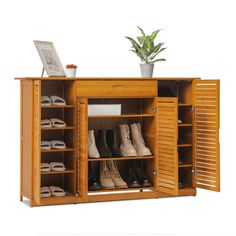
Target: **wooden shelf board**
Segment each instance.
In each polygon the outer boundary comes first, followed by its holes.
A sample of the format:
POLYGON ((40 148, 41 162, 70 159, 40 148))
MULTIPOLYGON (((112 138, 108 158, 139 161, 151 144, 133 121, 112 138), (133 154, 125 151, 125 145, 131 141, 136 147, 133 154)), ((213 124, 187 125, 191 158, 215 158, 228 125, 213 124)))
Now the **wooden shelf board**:
POLYGON ((178 144, 178 147, 192 147, 192 144, 178 144))
POLYGON ((74 170, 66 170, 64 171, 55 171, 41 172, 41 175, 45 175, 58 174, 65 174, 74 173, 74 170))
POLYGON ((193 104, 188 103, 184 103, 182 104, 178 104, 179 107, 183 107, 192 106, 193 104))
POLYGON ((188 167, 192 167, 192 164, 179 164, 178 166, 181 168, 188 167))
POLYGON ((147 190, 152 190, 154 189, 153 186, 149 186, 151 187, 143 187, 135 188, 119 189, 111 189, 113 190, 109 189, 111 190, 107 189, 108 190, 104 189, 92 191, 87 191, 90 193, 95 193, 106 192, 110 192, 125 191, 132 191, 136 190, 139 191, 149 189, 147 190))
POLYGON ((153 156, 145 156, 141 157, 114 157, 98 158, 88 158, 88 161, 97 161, 112 160, 129 160, 144 159, 152 159, 156 157, 153 156))
POLYGON ((41 148, 41 152, 45 153, 48 152, 46 153, 51 152, 67 152, 76 150, 72 148, 67 148, 65 149, 57 149, 43 150, 41 148))
POLYGON ((75 129, 75 127, 71 127, 70 126, 66 127, 58 128, 53 127, 55 128, 41 128, 42 131, 46 131, 57 130, 71 130, 75 129))
POLYGON ((101 118, 127 118, 131 117, 129 118, 136 117, 154 117, 154 114, 125 114, 123 115, 104 115, 98 116, 100 115, 96 116, 89 116, 88 118, 92 119, 101 118))
POLYGON ((192 124, 178 124, 179 127, 192 127, 192 124))
POLYGON ((44 106, 46 105, 41 105, 41 108, 49 108, 47 109, 56 108, 72 108, 76 107, 73 105, 59 105, 61 106, 54 105, 46 106, 48 105, 44 106))

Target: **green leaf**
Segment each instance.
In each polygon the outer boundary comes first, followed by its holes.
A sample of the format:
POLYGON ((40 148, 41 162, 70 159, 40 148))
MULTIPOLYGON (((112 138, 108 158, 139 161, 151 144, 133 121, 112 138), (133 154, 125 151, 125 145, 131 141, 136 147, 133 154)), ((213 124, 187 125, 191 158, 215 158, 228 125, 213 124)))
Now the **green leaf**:
POLYGON ((142 35, 141 37, 137 37, 138 40, 141 45, 143 45, 144 41, 144 37, 142 35))
POLYGON ((153 63, 161 61, 166 61, 166 60, 162 58, 163 59, 157 59, 153 61, 150 61, 150 63, 153 63))
POLYGON ((144 37, 146 36, 146 35, 142 29, 138 26, 137 25, 138 28, 141 32, 144 37))
POLYGON ((157 35, 161 29, 154 31, 151 35, 150 37, 152 41, 154 41, 157 35))

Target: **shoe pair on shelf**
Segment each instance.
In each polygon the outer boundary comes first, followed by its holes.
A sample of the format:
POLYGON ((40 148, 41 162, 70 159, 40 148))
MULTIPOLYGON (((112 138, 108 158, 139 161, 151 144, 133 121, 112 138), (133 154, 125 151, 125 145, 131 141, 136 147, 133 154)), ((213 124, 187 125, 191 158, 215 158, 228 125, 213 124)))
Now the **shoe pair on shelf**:
POLYGON ((128 188, 128 187, 127 183, 123 180, 120 174, 117 166, 115 162, 113 161, 102 161, 100 162, 99 175, 100 183, 97 181, 93 174, 90 174, 89 179, 89 190, 96 190, 103 189, 107 190, 114 189, 124 189, 128 188))
POLYGON ((62 128, 67 126, 65 122, 63 120, 55 118, 50 118, 52 119, 45 119, 41 120, 41 128, 62 128))
POLYGON ((65 196, 66 193, 65 192, 61 187, 53 186, 48 186, 50 187, 45 186, 43 187, 41 187, 40 192, 40 197, 44 198, 45 197, 52 197, 50 196, 60 197, 65 196))
POLYGON ((64 171, 66 169, 64 163, 62 162, 52 162, 48 163, 41 163, 41 172, 57 171, 64 171))
POLYGON ((61 106, 66 105, 66 101, 62 98, 58 96, 50 96, 52 97, 46 96, 42 96, 41 99, 41 105, 44 106, 52 106, 50 105, 57 106, 61 106))
POLYGON ((95 141, 95 137, 94 130, 89 130, 88 135, 88 155, 90 158, 109 157, 121 157, 122 155, 119 149, 118 142, 118 137, 117 130, 115 129, 110 129, 108 130, 104 129, 100 129, 102 130, 98 130, 96 139, 95 141))
POLYGON ((152 184, 145 174, 143 160, 130 160, 129 163, 129 170, 127 184, 128 182, 128 187, 132 188, 139 187, 148 187, 152 185, 152 184))
POLYGON ((50 141, 41 141, 41 150, 45 150, 58 149, 66 149, 66 145, 64 141, 58 140, 52 140, 50 141))
POLYGON ((131 142, 130 131, 128 124, 123 124, 119 125, 119 134, 116 129, 110 130, 103 129, 98 131, 97 139, 95 140, 94 130, 89 130, 88 135, 88 155, 90 158, 109 157, 118 157, 125 156, 129 157, 136 156, 144 156, 153 155, 150 151, 145 145, 144 140, 142 136, 141 127, 140 123, 134 123, 130 125, 131 129, 132 139, 133 143, 131 142))

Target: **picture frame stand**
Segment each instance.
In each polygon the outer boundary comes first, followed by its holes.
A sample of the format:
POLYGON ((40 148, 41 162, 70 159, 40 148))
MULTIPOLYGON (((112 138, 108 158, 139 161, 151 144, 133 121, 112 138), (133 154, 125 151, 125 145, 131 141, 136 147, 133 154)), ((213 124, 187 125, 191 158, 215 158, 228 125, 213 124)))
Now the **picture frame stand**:
POLYGON ((41 75, 41 78, 44 76, 45 68, 43 67, 41 75))

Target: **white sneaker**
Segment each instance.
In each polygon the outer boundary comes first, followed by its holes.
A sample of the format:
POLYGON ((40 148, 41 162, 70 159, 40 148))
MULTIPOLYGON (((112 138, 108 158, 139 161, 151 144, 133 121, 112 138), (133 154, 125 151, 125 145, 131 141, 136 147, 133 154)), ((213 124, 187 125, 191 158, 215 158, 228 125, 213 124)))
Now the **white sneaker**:
POLYGON ((132 140, 133 145, 137 152, 138 156, 147 156, 152 155, 151 151, 145 145, 145 143, 142 134, 141 130, 141 126, 140 123, 135 123, 130 125, 131 126, 132 140))

